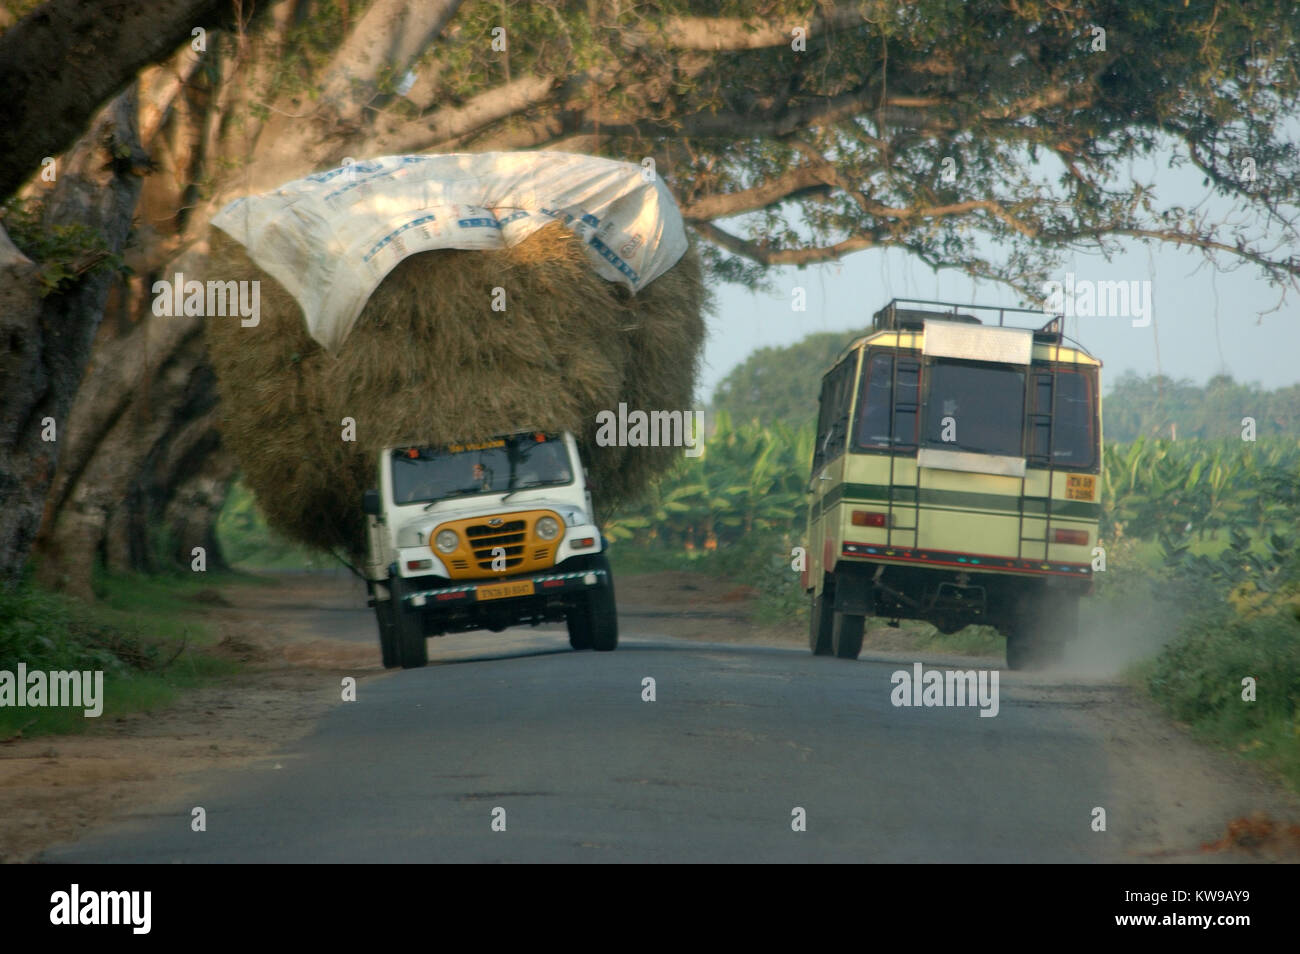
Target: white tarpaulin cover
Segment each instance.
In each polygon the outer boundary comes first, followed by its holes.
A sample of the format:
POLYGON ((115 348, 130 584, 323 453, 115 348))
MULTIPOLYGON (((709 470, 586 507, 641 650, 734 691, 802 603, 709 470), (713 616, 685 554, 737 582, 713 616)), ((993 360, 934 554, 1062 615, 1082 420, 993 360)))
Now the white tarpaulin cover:
POLYGON ((234 200, 211 223, 243 245, 253 262, 284 285, 301 306, 312 337, 332 351, 342 344, 375 288, 400 261, 413 254, 436 249, 498 249, 513 246, 549 222, 561 221, 583 240, 595 271, 604 279, 623 282, 635 293, 673 266, 687 249, 687 239, 677 204, 657 175, 643 173, 642 166, 581 155, 551 152, 389 156, 356 163, 291 182, 274 191, 234 200))

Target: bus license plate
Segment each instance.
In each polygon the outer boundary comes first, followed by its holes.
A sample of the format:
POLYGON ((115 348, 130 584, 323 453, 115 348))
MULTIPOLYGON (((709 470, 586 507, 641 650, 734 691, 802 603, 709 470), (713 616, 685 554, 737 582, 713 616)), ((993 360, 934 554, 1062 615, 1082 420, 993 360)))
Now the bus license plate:
POLYGON ((477 590, 477 599, 480 601, 532 595, 534 591, 534 582, 530 581, 518 581, 480 586, 477 590))
POLYGON ((1068 475, 1067 479, 1066 494, 1066 499, 1085 500, 1091 501, 1095 499, 1095 476, 1089 475, 1068 475))

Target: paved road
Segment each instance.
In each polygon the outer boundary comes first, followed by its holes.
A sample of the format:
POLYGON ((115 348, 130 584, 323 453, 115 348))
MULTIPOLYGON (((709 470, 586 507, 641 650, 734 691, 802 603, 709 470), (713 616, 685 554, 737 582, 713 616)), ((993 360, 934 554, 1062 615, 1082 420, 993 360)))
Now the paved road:
MULTIPOLYGON (((432 666, 362 680, 357 703, 339 703, 307 737, 269 761, 208 777, 194 800, 117 824, 109 832, 46 853, 54 862, 665 861, 1106 861, 1102 846, 1115 843, 1088 831, 1089 808, 1107 802, 1107 762, 1100 739, 1075 718, 1003 681, 999 716, 981 719, 973 708, 896 708, 889 702, 896 662, 815 658, 803 650, 676 641, 629 620, 615 654, 573 653, 559 631, 444 638, 431 643, 432 666), (207 832, 190 831, 190 808, 197 803, 207 810, 207 832), (644 677, 655 678, 656 702, 642 701, 644 677), (792 831, 793 809, 806 810, 806 831, 792 831), (495 808, 505 809, 505 832, 491 829, 495 808)), ((369 619, 357 613, 357 638, 373 639, 369 619)))

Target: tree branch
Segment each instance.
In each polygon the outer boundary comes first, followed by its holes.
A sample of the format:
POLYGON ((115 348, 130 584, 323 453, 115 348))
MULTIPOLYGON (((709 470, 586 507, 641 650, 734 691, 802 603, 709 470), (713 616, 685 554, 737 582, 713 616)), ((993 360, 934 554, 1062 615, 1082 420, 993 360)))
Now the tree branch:
POLYGON ((694 223, 695 229, 706 239, 733 253, 763 265, 805 265, 837 260, 853 252, 875 247, 879 244, 878 236, 866 234, 855 235, 831 246, 788 249, 777 249, 755 242, 743 239, 706 222, 694 223))
POLYGON ((664 27, 663 36, 669 46, 677 49, 703 51, 739 51, 782 46, 792 43, 792 30, 797 27, 808 28, 807 38, 811 39, 826 30, 863 25, 867 21, 859 10, 851 6, 843 6, 808 20, 792 20, 782 23, 774 23, 764 19, 752 19, 717 17, 673 17, 664 27))
POLYGON ((781 175, 746 189, 702 197, 681 208, 683 219, 693 224, 758 210, 789 199, 812 188, 823 187, 833 184, 835 180, 830 164, 824 162, 818 165, 805 165, 794 168, 781 175))
POLYGON ((331 107, 340 122, 353 124, 358 121, 382 71, 388 67, 398 74, 404 73, 444 28, 461 4, 462 0, 424 0, 416 4, 408 0, 375 0, 338 49, 323 79, 320 102, 331 107))
POLYGON ((102 0, 96 4, 80 0, 49 0, 0 36, 0 156, 0 200, 7 198, 36 170, 44 157, 61 155, 78 139, 102 105, 134 79, 139 69, 168 57, 184 42, 188 42, 192 28, 217 24, 232 8, 231 0, 156 0, 145 4, 124 0, 102 0))

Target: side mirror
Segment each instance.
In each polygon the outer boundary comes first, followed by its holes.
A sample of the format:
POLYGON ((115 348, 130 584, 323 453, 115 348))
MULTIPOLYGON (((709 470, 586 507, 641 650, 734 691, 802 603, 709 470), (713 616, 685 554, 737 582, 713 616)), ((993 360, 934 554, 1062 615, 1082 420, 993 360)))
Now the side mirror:
POLYGON ((363 513, 376 517, 380 515, 380 501, 378 489, 368 489, 363 493, 362 504, 363 513))

